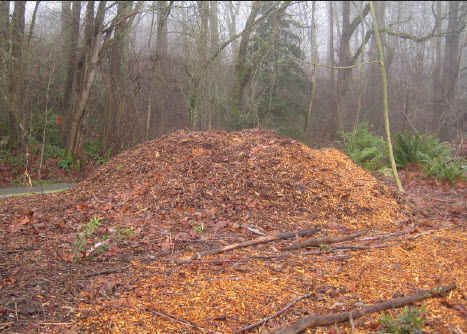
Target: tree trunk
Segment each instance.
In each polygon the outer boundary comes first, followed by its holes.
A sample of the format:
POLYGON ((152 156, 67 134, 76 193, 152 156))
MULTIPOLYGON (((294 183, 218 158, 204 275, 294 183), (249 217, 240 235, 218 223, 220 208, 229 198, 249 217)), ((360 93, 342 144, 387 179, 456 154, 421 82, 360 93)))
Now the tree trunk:
POLYGON ((455 32, 460 30, 461 24, 465 25, 460 18, 459 7, 460 2, 456 1, 449 1, 449 8, 447 34, 445 38, 445 46, 442 81, 444 90, 443 95, 442 115, 443 121, 439 135, 441 140, 447 140, 451 138, 449 121, 456 115, 456 86, 459 70, 459 63, 460 59, 459 54, 459 48, 460 34, 455 32))
MULTIPOLYGON (((439 128, 440 124, 440 112, 439 107, 442 101, 441 96, 442 87, 441 82, 441 69, 442 65, 441 60, 441 36, 436 37, 435 58, 433 77, 432 108, 432 124, 431 129, 435 134, 439 128)), ((441 17, 441 1, 437 0, 436 13, 437 17, 441 17)), ((441 25, 437 25, 436 34, 439 35, 441 31, 441 25)))
MULTIPOLYGON (((229 36, 232 39, 236 34, 236 18, 238 14, 238 9, 236 10, 233 5, 232 1, 228 1, 227 5, 228 7, 228 11, 226 15, 227 19, 227 24, 228 28, 229 36)), ((232 43, 232 55, 236 55, 238 51, 238 42, 235 38, 232 43)))
POLYGON ((386 133, 386 138, 389 156, 391 167, 396 184, 399 192, 404 192, 400 181, 398 175, 394 158, 391 139, 389 123, 388 110, 387 84, 382 44, 379 35, 377 21, 372 1, 369 2, 371 13, 372 15, 376 41, 378 48, 380 58, 381 74, 383 85, 383 103, 384 117, 386 133))
POLYGON ((161 99, 160 103, 155 103, 156 110, 160 110, 160 133, 162 133, 164 124, 164 115, 166 94, 165 89, 162 90, 159 88, 164 87, 163 81, 166 77, 166 65, 168 49, 168 38, 167 19, 170 13, 173 4, 172 0, 168 5, 166 1, 158 1, 156 41, 152 58, 150 82, 149 94, 146 118, 146 123, 144 135, 144 139, 145 141, 149 140, 150 134, 151 115, 153 107, 153 97, 157 86, 161 99))
POLYGON ((317 27, 315 18, 316 14, 316 1, 312 1, 312 23, 311 34, 310 38, 312 50, 312 70, 311 81, 310 94, 307 114, 306 114, 304 126, 303 135, 306 136, 309 125, 311 119, 313 102, 315 90, 316 74, 316 65, 315 65, 318 61, 318 52, 316 36, 316 31, 317 27))
POLYGON ((346 117, 349 100, 348 96, 349 86, 352 79, 352 69, 348 66, 353 66, 355 62, 355 57, 352 56, 350 52, 350 40, 356 29, 369 12, 369 7, 367 4, 361 13, 359 13, 350 23, 350 1, 342 1, 343 7, 342 34, 341 35, 339 47, 339 65, 337 81, 337 107, 332 119, 332 124, 334 125, 334 129, 337 129, 341 131, 345 131, 344 117, 346 117))
POLYGON ((67 56, 66 63, 65 83, 63 93, 61 107, 61 112, 63 123, 60 129, 59 140, 65 145, 71 120, 70 108, 71 106, 71 98, 76 67, 76 63, 78 54, 79 28, 80 28, 81 1, 72 1, 72 10, 70 22, 70 26, 65 28, 70 31, 65 34, 69 34, 69 45, 67 46, 66 55, 67 56))
MULTIPOLYGON (((329 1, 329 28, 330 32, 329 39, 329 62, 331 66, 335 66, 334 49, 334 20, 333 5, 333 1, 329 1)), ((335 90, 335 70, 331 68, 330 71, 330 77, 331 87, 334 92, 335 90)))
MULTIPOLYGON (((115 42, 109 49, 109 58, 110 63, 109 72, 109 78, 106 108, 104 116, 104 132, 102 138, 102 155, 112 147, 117 151, 121 150, 123 143, 124 132, 122 128, 122 120, 125 109, 127 95, 126 94, 127 57, 129 25, 128 22, 119 25, 115 28, 114 35, 115 42)), ((128 15, 132 8, 132 1, 120 1, 117 6, 117 20, 128 15)))
MULTIPOLYGON (((9 52, 9 9, 10 1, 0 1, 0 53, 4 59, 5 59, 9 52)), ((0 94, 0 136, 6 136, 8 133, 8 128, 7 124, 8 118, 8 111, 7 102, 4 96, 4 94, 0 94)), ((0 91, 6 91, 7 84, 8 62, 4 62, 0 67, 0 91)))
MULTIPOLYGON (((215 103, 219 95, 218 84, 219 83, 218 78, 220 61, 219 57, 211 64, 209 74, 209 80, 207 83, 208 88, 207 109, 207 113, 205 123, 203 127, 205 129, 211 129, 214 115, 215 112, 218 107, 215 103)), ((218 13, 218 1, 210 1, 210 14, 209 18, 210 32, 210 48, 212 54, 217 51, 219 47, 218 13)))
MULTIPOLYGON (((246 73, 247 49, 251 31, 247 31, 242 36, 238 50, 238 53, 236 57, 234 73, 234 84, 232 90, 232 104, 230 110, 230 124, 231 128, 236 129, 240 127, 242 111, 242 105, 243 89, 246 84, 243 84, 243 80, 246 73)), ((254 22, 256 17, 259 12, 261 6, 259 2, 253 1, 251 11, 247 20, 246 26, 250 25, 254 22)))
POLYGON ((72 161, 72 167, 76 169, 80 167, 80 162, 79 157, 81 153, 82 143, 82 137, 81 133, 84 122, 84 117, 86 113, 86 108, 99 59, 99 50, 101 39, 106 2, 102 0, 99 4, 98 10, 94 19, 94 1, 88 1, 87 6, 85 23, 84 42, 78 61, 77 68, 77 74, 74 78, 73 85, 73 90, 70 107, 71 109, 71 120, 69 126, 66 144, 66 157, 72 161))
POLYGON ((206 102, 206 89, 203 89, 206 82, 205 78, 202 77, 203 65, 206 61, 208 53, 208 28, 209 10, 207 1, 198 1, 198 9, 200 17, 200 26, 199 41, 197 45, 197 60, 194 67, 194 79, 192 82, 193 86, 191 103, 190 104, 190 128, 198 130, 202 128, 202 119, 205 115, 205 108, 200 107, 201 101, 206 102), (201 111, 204 111, 203 115, 201 115, 201 111))
MULTIPOLYGON (((291 2, 290 1, 286 1, 281 4, 279 9, 275 13, 273 19, 273 24, 268 42, 263 43, 255 54, 251 58, 253 59, 247 64, 246 60, 249 37, 249 33, 243 35, 241 41, 234 72, 234 80, 232 104, 230 110, 230 128, 237 130, 241 129, 243 125, 243 96, 244 90, 248 83, 250 82, 251 76, 264 53, 268 51, 268 48, 274 46, 279 36, 280 21, 281 17, 291 2)), ((253 22, 259 10, 261 5, 255 2, 252 7, 252 10, 247 21, 247 26, 249 25, 250 21, 253 22)))
POLYGON ((11 44, 11 60, 9 69, 8 90, 8 113, 10 125, 9 130, 10 130, 9 137, 10 143, 20 149, 23 144, 24 136, 26 129, 23 118, 24 114, 23 101, 25 82, 24 74, 25 69, 24 58, 24 44, 25 22, 25 9, 26 1, 15 1, 14 10, 11 22, 10 42, 11 44))

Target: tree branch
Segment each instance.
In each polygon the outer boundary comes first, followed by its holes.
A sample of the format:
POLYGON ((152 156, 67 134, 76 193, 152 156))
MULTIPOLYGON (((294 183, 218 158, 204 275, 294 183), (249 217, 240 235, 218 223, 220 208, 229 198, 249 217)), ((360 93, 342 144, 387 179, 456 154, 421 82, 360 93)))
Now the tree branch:
POLYGON ((314 328, 320 326, 328 325, 347 321, 350 319, 356 319, 370 313, 380 312, 389 309, 397 308, 423 300, 439 296, 456 288, 456 284, 452 284, 446 287, 439 287, 428 290, 423 290, 408 296, 397 298, 351 311, 352 312, 346 312, 323 316, 309 316, 301 318, 296 321, 289 326, 275 332, 275 334, 296 334, 308 328, 314 328))

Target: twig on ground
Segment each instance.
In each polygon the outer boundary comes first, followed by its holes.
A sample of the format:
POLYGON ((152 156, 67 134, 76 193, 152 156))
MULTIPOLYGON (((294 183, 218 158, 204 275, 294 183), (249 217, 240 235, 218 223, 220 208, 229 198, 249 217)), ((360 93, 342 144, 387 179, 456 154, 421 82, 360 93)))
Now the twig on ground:
POLYGON ((244 227, 244 228, 253 233, 258 235, 265 236, 266 236, 266 234, 257 230, 254 229, 250 227, 244 227))
POLYGON ((309 293, 295 299, 282 309, 274 314, 263 319, 257 322, 247 326, 235 332, 236 334, 243 333, 256 327, 261 325, 274 318, 282 314, 287 310, 292 307, 299 301, 303 299, 311 297, 314 293, 309 293))
POLYGON ((200 259, 204 256, 217 254, 229 251, 234 249, 246 247, 253 245, 270 242, 282 239, 291 238, 295 237, 296 235, 300 236, 304 236, 310 234, 318 232, 320 230, 313 228, 306 230, 288 233, 283 233, 271 236, 261 237, 243 242, 235 244, 229 245, 215 249, 210 250, 195 254, 195 255, 181 259, 177 262, 184 263, 196 259, 200 259))
POLYGON ((0 310, 6 311, 15 312, 15 310, 3 307, 0 307, 0 310))
POLYGON ((125 270, 129 268, 130 268, 130 266, 126 266, 124 267, 112 269, 108 269, 100 271, 99 271, 85 275, 84 277, 88 278, 89 277, 101 275, 114 273, 117 272, 125 270))
POLYGON ((309 240, 307 240, 294 244, 288 247, 284 248, 284 250, 290 250, 302 248, 306 247, 319 246, 323 244, 329 244, 341 242, 354 239, 362 235, 363 235, 369 231, 369 229, 365 229, 365 230, 353 234, 340 237, 331 237, 317 238, 309 240))
POLYGON ((299 333, 305 329, 348 321, 350 316, 351 318, 356 319, 370 313, 379 312, 389 309, 398 308, 415 302, 434 297, 439 296, 456 288, 456 284, 452 284, 446 287, 439 287, 428 290, 423 290, 410 295, 409 296, 401 297, 368 306, 348 312, 344 312, 325 316, 308 316, 299 319, 290 325, 275 332, 275 334, 294 334, 299 333))
POLYGON ((206 328, 200 327, 180 318, 163 312, 154 310, 150 308, 146 308, 146 310, 152 313, 171 320, 175 321, 179 323, 198 330, 201 331, 218 334, 222 334, 221 333, 210 330, 206 328))

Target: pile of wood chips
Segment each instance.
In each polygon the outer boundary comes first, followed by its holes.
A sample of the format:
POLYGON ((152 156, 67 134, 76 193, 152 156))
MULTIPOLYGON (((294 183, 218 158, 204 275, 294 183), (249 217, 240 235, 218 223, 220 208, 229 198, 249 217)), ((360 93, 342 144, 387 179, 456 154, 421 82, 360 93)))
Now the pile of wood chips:
POLYGON ((334 149, 313 150, 293 139, 278 137, 273 131, 245 130, 241 132, 196 132, 180 131, 137 146, 121 154, 107 163, 94 174, 71 191, 79 203, 91 197, 112 198, 112 202, 121 203, 142 210, 164 215, 162 222, 175 210, 186 212, 191 209, 197 211, 198 215, 191 215, 192 224, 203 222, 206 226, 221 219, 271 230, 294 231, 312 226, 329 227, 335 225, 350 230, 370 227, 379 230, 391 229, 395 221, 402 219, 400 206, 396 201, 397 197, 367 171, 357 166, 341 151, 334 149))
MULTIPOLYGON (((437 227, 435 223, 421 226, 411 204, 336 149, 313 150, 292 139, 279 137, 273 132, 253 129, 230 133, 213 131, 201 132, 179 131, 139 145, 110 160, 86 180, 62 194, 51 194, 46 197, 47 209, 41 215, 50 222, 51 244, 60 256, 56 265, 69 274, 54 278, 68 282, 75 277, 72 289, 80 292, 73 306, 72 329, 97 333, 268 333, 285 330, 297 320, 307 316, 333 316, 425 290, 457 284, 449 293, 422 301, 426 309, 424 331, 436 333, 462 333, 467 328, 466 229, 463 212, 454 222, 437 227), (95 216, 103 217, 104 231, 111 233, 118 228, 134 227, 134 236, 95 260, 81 258, 77 264, 65 263, 70 257, 69 245, 74 239, 79 226, 95 216), (311 234, 289 238, 268 239, 264 237, 287 232, 299 232, 308 229, 311 234), (202 253, 214 249, 213 256, 202 253)), ((305 329, 310 333, 352 333, 375 332, 379 327, 381 311, 353 318, 346 313, 344 322, 305 329)), ((389 309, 384 311, 395 317, 402 309, 389 309)), ((42 204, 36 199, 27 204, 35 208, 42 204)), ((24 217, 17 213, 11 221, 21 222, 24 217)), ((9 202, 8 212, 13 212, 15 203, 9 202)))

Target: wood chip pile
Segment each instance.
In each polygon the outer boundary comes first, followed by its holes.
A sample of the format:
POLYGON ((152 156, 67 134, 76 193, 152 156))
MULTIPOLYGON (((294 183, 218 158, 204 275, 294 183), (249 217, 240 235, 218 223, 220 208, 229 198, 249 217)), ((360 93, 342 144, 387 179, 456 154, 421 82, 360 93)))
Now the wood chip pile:
POLYGON ((381 228, 393 223, 400 214, 401 208, 390 191, 365 170, 357 166, 343 153, 334 149, 313 150, 292 139, 278 137, 273 131, 245 130, 241 132, 196 132, 180 131, 137 146, 113 159, 73 190, 78 202, 90 197, 112 197, 114 202, 167 215, 175 209, 207 210, 209 217, 223 217, 237 223, 285 231, 292 231, 315 225, 323 226, 337 222, 349 229, 366 225, 381 228))

